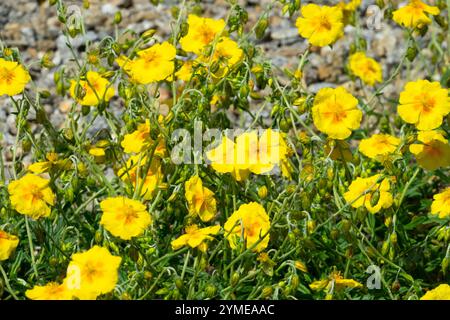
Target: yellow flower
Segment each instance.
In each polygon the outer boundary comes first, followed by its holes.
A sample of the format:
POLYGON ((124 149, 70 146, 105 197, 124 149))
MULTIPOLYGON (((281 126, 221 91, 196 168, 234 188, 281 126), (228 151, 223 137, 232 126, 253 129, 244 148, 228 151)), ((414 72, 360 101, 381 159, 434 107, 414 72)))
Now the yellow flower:
POLYGON ((331 139, 345 139, 349 137, 352 131, 358 128, 362 119, 362 112, 357 108, 358 100, 349 93, 342 86, 335 89, 331 88, 322 88, 317 94, 315 98, 312 110, 313 121, 318 130, 327 134, 331 139))
POLYGON ((24 67, 17 62, 4 60, 3 58, 0 58, 0 96, 4 95, 13 96, 19 94, 23 92, 26 85, 31 79, 30 75, 24 68, 24 67))
POLYGON ((433 201, 431 207, 431 214, 440 216, 438 217, 442 219, 443 219, 450 216, 450 187, 447 187, 444 191, 440 193, 433 196, 433 201))
MULTIPOLYGON (((146 149, 153 146, 152 145, 156 142, 151 139, 150 134, 150 123, 148 119, 144 122, 146 123, 139 124, 137 130, 129 134, 125 135, 121 145, 124 149, 124 153, 139 153, 146 149)), ((163 139, 159 139, 158 144, 154 152, 155 155, 163 156, 165 152, 165 144, 163 139)))
POLYGON ((176 54, 176 50, 174 46, 167 42, 164 42, 160 44, 156 44, 149 48, 139 51, 136 58, 132 60, 122 56, 117 59, 116 61, 123 70, 131 77, 132 81, 142 84, 147 84, 160 81, 165 80, 173 74, 175 66, 174 61, 176 54))
POLYGON ((421 27, 425 25, 431 24, 431 19, 427 15, 427 13, 433 15, 439 15, 440 11, 438 7, 428 5, 419 0, 411 0, 406 6, 402 7, 397 10, 393 12, 393 20, 397 23, 403 26, 413 28, 417 27, 421 27))
POLYGON ((220 173, 231 173, 237 181, 242 181, 246 179, 251 172, 244 166, 238 166, 236 162, 237 157, 236 152, 235 143, 231 140, 226 137, 223 137, 221 144, 206 153, 208 160, 211 161, 211 167, 216 171, 220 173))
POLYGON ((414 154, 419 165, 428 170, 433 170, 437 169, 441 167, 445 167, 450 166, 450 147, 449 143, 440 132, 435 130, 436 131, 421 131, 418 135, 418 139, 422 144, 412 144, 409 148, 410 152, 414 154))
POLYGON ((107 79, 101 77, 99 73, 92 71, 88 71, 86 75, 86 80, 81 80, 77 81, 73 80, 71 81, 70 92, 71 95, 79 104, 87 106, 94 106, 98 105, 102 101, 107 102, 114 96, 115 92, 110 83, 107 79))
POLYGON ((189 213, 192 215, 198 215, 203 222, 207 222, 214 218, 214 217, 217 212, 216 205, 216 201, 214 197, 214 193, 210 189, 203 187, 202 180, 197 176, 192 176, 189 180, 185 182, 185 196, 188 203, 189 213))
POLYGON ((95 157, 104 157, 106 154, 104 148, 96 147, 91 147, 89 150, 89 154, 95 157))
POLYGON ((222 34, 226 25, 225 21, 223 19, 217 20, 206 18, 195 16, 197 15, 189 14, 187 22, 189 26, 188 32, 180 41, 181 46, 184 51, 188 52, 192 52, 196 54, 200 54, 204 51, 205 47, 211 44, 216 38, 222 34))
POLYGON ((191 60, 187 61, 185 61, 180 68, 175 74, 176 78, 185 82, 188 82, 191 78, 193 74, 194 70, 194 65, 196 66, 195 62, 191 60))
POLYGON ((40 174, 48 172, 53 168, 68 169, 72 166, 70 160, 66 159, 59 160, 58 158, 58 154, 56 153, 51 152, 46 155, 46 157, 47 161, 43 161, 34 163, 29 166, 28 170, 36 174, 40 174))
POLYGON ((142 235, 147 227, 151 224, 152 220, 150 215, 145 205, 138 201, 118 196, 120 197, 111 197, 104 200, 99 204, 103 212, 100 223, 107 230, 113 235, 124 240, 129 240, 133 237, 136 237, 142 235))
POLYGON ((275 165, 279 165, 282 171, 283 175, 289 177, 291 168, 287 160, 290 150, 285 141, 285 135, 277 131, 270 129, 266 129, 259 137, 256 130, 251 131, 240 134, 236 139, 236 143, 229 139, 224 137, 221 144, 215 148, 207 152, 207 156, 214 170, 223 173, 231 173, 239 181, 246 179, 250 172, 257 174, 263 174, 271 171, 275 165))
POLYGON ((145 200, 149 200, 153 197, 154 193, 162 181, 163 177, 160 160, 154 156, 147 172, 144 172, 147 167, 147 157, 138 154, 134 156, 130 157, 125 166, 118 171, 118 176, 124 181, 131 184, 134 188, 138 188, 142 185, 140 196, 145 200))
POLYGON ((186 233, 171 242, 173 250, 177 250, 182 247, 187 245, 193 248, 199 247, 207 240, 211 240, 214 238, 210 235, 215 235, 221 230, 219 225, 209 227, 201 228, 199 229, 197 225, 193 225, 186 227, 186 233))
POLYGON ((372 58, 366 56, 364 52, 356 52, 350 56, 349 61, 349 67, 352 73, 356 76, 360 78, 365 83, 371 86, 374 86, 376 82, 382 82, 382 70, 380 65, 377 61, 372 58))
POLYGON ((122 259, 121 257, 111 255, 109 251, 103 247, 95 246, 86 252, 73 254, 71 261, 68 266, 67 275, 65 282, 66 288, 71 291, 75 297, 84 300, 91 300, 96 299, 99 295, 111 292, 115 287, 118 280, 118 269, 122 259))
POLYGON ((415 125, 418 130, 432 130, 439 127, 443 121, 443 117, 447 115, 450 111, 450 101, 448 97, 448 90, 440 86, 439 82, 430 82, 427 80, 419 80, 415 82, 408 82, 405 87, 405 89, 400 95, 398 110, 400 117, 406 122, 415 125))
POLYGON ((344 279, 339 272, 334 272, 326 279, 315 281, 308 286, 315 291, 322 291, 324 290, 331 294, 335 291, 340 291, 345 288, 362 288, 363 286, 362 284, 352 279, 344 279))
POLYGON ((31 218, 36 219, 49 216, 51 212, 50 206, 53 206, 55 201, 55 196, 49 186, 49 180, 45 179, 33 174, 28 174, 18 180, 13 181, 9 184, 8 189, 11 203, 14 209, 21 214, 30 216, 31 218))
POLYGON ((312 45, 318 46, 322 47, 333 43, 338 39, 343 36, 344 32, 343 14, 341 9, 336 6, 321 6, 314 4, 308 4, 301 7, 301 12, 302 16, 297 19, 296 23, 299 33, 302 37, 307 38, 312 45))
POLYGON ((259 252, 263 250, 268 246, 269 240, 270 219, 263 206, 255 202, 249 202, 251 203, 241 205, 238 210, 233 213, 228 219, 224 225, 225 235, 233 249, 237 247, 237 244, 240 239, 242 234, 246 249, 253 247, 253 251, 259 252), (256 243, 262 238, 262 239, 257 245, 256 243))
POLYGON ((203 56, 199 57, 198 61, 208 64, 210 61, 212 65, 213 64, 218 64, 218 70, 214 72, 214 77, 223 77, 229 70, 231 68, 243 59, 243 51, 236 42, 227 37, 221 37, 218 41, 214 49, 212 57, 207 56, 203 56))
POLYGON ((367 178, 358 178, 351 183, 349 187, 349 191, 344 194, 344 198, 352 207, 357 208, 365 206, 370 213, 377 213, 383 208, 389 208, 393 203, 393 199, 392 194, 389 192, 390 188, 390 181, 385 177, 381 182, 377 182, 381 177, 380 173, 375 175, 367 178))
POLYGON ((26 291, 25 294, 29 299, 34 300, 71 300, 73 296, 71 290, 68 290, 65 284, 59 284, 55 282, 50 282, 44 286, 40 286, 36 285, 31 289, 26 291))
POLYGON ((14 251, 18 245, 19 241, 18 237, 7 233, 7 232, 0 230, 0 261, 3 261, 8 259, 14 251))
POLYGON ((140 152, 151 143, 150 132, 150 123, 148 119, 144 122, 146 123, 139 124, 137 130, 129 134, 125 135, 121 145, 124 149, 124 153, 138 153, 140 152))
POLYGON ((350 146, 348 142, 344 140, 336 140, 328 139, 327 142, 324 147, 324 151, 325 155, 330 157, 331 159, 336 160, 343 160, 347 162, 349 162, 353 161, 353 155, 351 151, 350 146))
POLYGON ((433 289, 425 293, 420 299, 421 300, 450 300, 450 286, 447 284, 440 284, 440 285, 433 289))
POLYGON ((362 0, 351 0, 347 3, 346 4, 346 0, 341 0, 338 4, 338 5, 342 10, 349 11, 355 11, 361 4, 362 0))
POLYGON ((377 160, 381 159, 381 157, 394 153, 397 149, 400 143, 400 139, 390 135, 386 134, 375 134, 368 138, 361 140, 359 147, 359 151, 369 158, 377 160))

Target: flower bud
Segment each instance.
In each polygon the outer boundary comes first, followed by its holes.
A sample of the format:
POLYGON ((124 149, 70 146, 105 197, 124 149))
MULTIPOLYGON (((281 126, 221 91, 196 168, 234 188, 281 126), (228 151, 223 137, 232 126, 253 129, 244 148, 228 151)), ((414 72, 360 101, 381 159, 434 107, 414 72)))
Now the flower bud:
POLYGON ((240 277, 239 273, 235 272, 234 272, 231 278, 230 283, 232 287, 233 285, 233 287, 239 282, 240 278, 240 277))
POLYGON ((260 19, 255 28, 255 34, 257 39, 261 39, 264 37, 265 33, 266 30, 269 25, 269 22, 267 18, 266 17, 261 19, 260 19))
POLYGON ((449 258, 447 257, 445 257, 442 262, 441 264, 442 272, 445 274, 447 274, 447 272, 449 265, 449 258))
POLYGON ((205 291, 206 297, 211 299, 214 298, 217 292, 217 288, 213 285, 212 284, 208 284, 205 289, 205 291))
POLYGON ((295 268, 305 273, 308 273, 308 271, 307 267, 302 261, 298 260, 297 259, 294 263, 295 268))
POLYGON ((416 46, 410 46, 407 50, 406 55, 407 59, 412 62, 416 57, 418 53, 418 48, 417 50, 416 46))
POLYGON ((119 24, 122 20, 122 15, 120 11, 117 11, 114 16, 114 22, 115 24, 119 24))
POLYGON ((263 288, 262 293, 262 298, 267 298, 271 296, 273 292, 273 288, 271 286, 267 286, 263 288))
POLYGON ((265 199, 267 197, 268 193, 268 188, 265 186, 260 186, 262 187, 258 188, 258 195, 260 198, 261 199, 265 199))

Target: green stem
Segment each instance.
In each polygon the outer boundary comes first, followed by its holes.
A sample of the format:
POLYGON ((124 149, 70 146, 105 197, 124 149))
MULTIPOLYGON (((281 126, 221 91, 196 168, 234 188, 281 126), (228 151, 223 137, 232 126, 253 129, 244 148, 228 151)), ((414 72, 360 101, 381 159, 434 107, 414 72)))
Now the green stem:
POLYGON ((12 295, 15 300, 19 300, 19 299, 15 294, 13 290, 10 285, 7 275, 0 262, 0 271, 4 279, 6 287, 11 295, 12 295))
POLYGON ((27 234, 29 245, 30 253, 32 264, 33 270, 36 277, 37 278, 39 278, 38 271, 37 272, 36 262, 34 256, 34 248, 33 244, 31 231, 29 225, 28 219, 25 215, 25 221, 27 234))

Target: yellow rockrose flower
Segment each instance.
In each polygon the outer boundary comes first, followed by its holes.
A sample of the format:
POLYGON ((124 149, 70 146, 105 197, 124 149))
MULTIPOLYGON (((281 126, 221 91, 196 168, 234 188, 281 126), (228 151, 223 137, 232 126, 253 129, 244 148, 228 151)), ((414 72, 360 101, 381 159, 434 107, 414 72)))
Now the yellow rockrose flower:
POLYGON ((174 61, 176 54, 176 48, 171 44, 167 42, 162 42, 164 43, 154 45, 149 48, 142 50, 137 53, 137 57, 132 60, 122 56, 115 60, 119 65, 130 77, 132 81, 141 84, 147 84, 165 80, 173 74, 175 67, 174 61))
POLYGON ((186 233, 171 242, 172 249, 177 250, 184 246, 189 246, 192 248, 200 247, 200 249, 204 249, 203 245, 206 240, 211 240, 214 238, 210 235, 217 235, 220 230, 220 226, 218 225, 204 228, 200 228, 196 225, 192 225, 185 228, 186 233))
POLYGON ((381 157, 394 153, 397 149, 400 143, 400 139, 397 138, 388 134, 375 134, 368 138, 361 140, 359 147, 359 151, 366 156, 372 159, 377 160, 381 159, 381 157))
POLYGON ((189 28, 188 33, 184 37, 180 39, 180 43, 183 50, 187 52, 192 52, 199 55, 204 51, 205 47, 209 45, 218 37, 222 34, 226 25, 225 21, 222 19, 217 20, 209 18, 205 18, 190 14, 187 21, 189 28))
POLYGON ((422 131, 418 133, 418 140, 422 144, 412 144, 409 148, 410 152, 414 154, 419 165, 428 170, 433 170, 437 169, 441 167, 445 167, 450 166, 450 146, 448 141, 437 129, 432 131, 422 131))
POLYGON ((107 79, 103 78, 99 73, 92 71, 88 71, 85 77, 85 80, 71 80, 70 93, 71 95, 79 104, 87 106, 96 106, 102 101, 108 102, 115 94, 115 92, 110 83, 107 79))
POLYGON ((129 134, 125 135, 121 145, 124 149, 124 153, 138 153, 140 152, 151 143, 150 132, 150 123, 148 119, 144 122, 146 123, 139 124, 137 130, 129 134))
POLYGON ((67 289, 71 291, 74 297, 84 300, 91 300, 96 299, 99 295, 111 292, 115 287, 118 280, 118 271, 122 258, 120 257, 111 255, 109 251, 103 247, 95 246, 90 249, 82 253, 77 253, 73 255, 67 270, 67 276, 64 282, 67 289))
POLYGON ((405 89, 400 95, 398 110, 400 117, 406 122, 415 125, 418 130, 432 130, 439 127, 443 121, 443 117, 450 113, 450 101, 448 97, 448 89, 442 88, 439 82, 431 82, 427 80, 419 80, 414 82, 408 82, 405 87, 405 89))
POLYGON ((188 82, 191 78, 193 76, 194 68, 197 67, 197 62, 192 60, 184 61, 182 65, 175 74, 176 78, 185 82, 188 82))
POLYGON ((145 205, 138 201, 120 196, 118 197, 111 197, 104 200, 99 204, 103 212, 100 222, 101 225, 113 235, 124 240, 129 240, 133 237, 136 237, 142 235, 152 221, 151 217, 145 205))
POLYGON ((104 148, 98 147, 92 146, 94 147, 89 148, 89 154, 95 157, 104 157, 106 155, 105 150, 104 148))
POLYGON ((372 58, 366 56, 365 52, 356 52, 350 56, 349 61, 349 68, 352 73, 356 76, 360 78, 363 82, 371 86, 374 86, 376 82, 381 83, 382 81, 382 69, 380 65, 377 61, 372 58))
POLYGON ((357 107, 359 101, 343 87, 339 87, 335 89, 331 88, 324 88, 318 91, 315 98, 312 110, 312 115, 314 123, 318 130, 327 134, 330 138, 342 140, 348 138, 355 129, 359 128, 362 117, 362 113, 357 107))
POLYGON ((440 193, 433 196, 433 201, 431 207, 431 214, 440 216, 438 217, 442 219, 443 219, 450 216, 450 187, 447 187, 444 191, 440 193))
POLYGON ((421 300, 450 300, 450 285, 446 284, 440 284, 440 285, 433 289, 425 293, 420 299, 421 300))
POLYGON ((69 169, 71 167, 71 163, 70 160, 66 159, 59 159, 59 157, 57 153, 51 152, 46 154, 46 157, 47 161, 42 161, 33 163, 28 166, 27 170, 32 172, 36 174, 40 174, 48 172, 53 168, 65 169, 69 169))
POLYGON ((189 213, 192 215, 198 215, 203 222, 207 222, 214 218, 217 212, 216 201, 214 197, 214 193, 209 189, 203 186, 202 181, 199 176, 192 176, 189 180, 185 182, 185 196, 188 203, 189 213))
POLYGON ((344 198, 352 207, 357 208, 365 206, 368 211, 373 214, 378 212, 383 208, 388 208, 392 206, 393 202, 393 197, 390 192, 390 182, 386 177, 380 182, 381 174, 377 174, 367 178, 361 178, 359 177, 350 184, 349 189, 344 195, 344 198))
POLYGON ((343 36, 344 32, 343 14, 341 9, 337 6, 321 6, 314 4, 308 4, 301 7, 301 14, 302 16, 297 19, 296 23, 299 33, 303 38, 307 38, 312 45, 323 47, 331 44, 343 36))
POLYGON ((216 148, 209 150, 206 154, 208 159, 211 163, 211 167, 216 171, 220 173, 231 173, 234 178, 238 181, 242 181, 246 179, 250 174, 250 170, 244 165, 237 165, 236 162, 237 156, 236 152, 235 143, 230 139, 226 137, 223 137, 222 141, 216 148))
POLYGON ((161 166, 161 161, 157 157, 153 157, 152 161, 146 173, 144 172, 147 167, 147 157, 138 154, 129 158, 125 166, 118 171, 118 175, 122 181, 129 183, 135 188, 141 188, 140 196, 145 200, 151 200, 159 185, 162 183, 163 177, 161 166))
MULTIPOLYGON (((240 135, 236 138, 235 149, 235 167, 240 170, 249 170, 256 174, 262 174, 271 171, 275 164, 269 161, 269 154, 268 145, 264 146, 260 145, 260 140, 258 136, 256 131, 249 131, 251 132, 246 132, 240 135)), ((280 160, 278 158, 278 163, 280 160)))
POLYGON ((393 12, 393 20, 400 25, 411 28, 420 27, 426 25, 431 24, 431 20, 427 14, 435 15, 439 15, 440 11, 438 7, 434 6, 430 6, 419 0, 410 0, 408 4, 404 6, 393 12))
POLYGON ((27 70, 21 65, 17 62, 13 61, 8 61, 0 57, 0 96, 4 95, 13 96, 19 94, 23 92, 26 85, 31 79, 31 78, 27 70))
POLYGON ((70 300, 73 298, 71 290, 69 290, 65 284, 60 284, 55 282, 51 282, 43 286, 36 285, 31 289, 25 292, 26 297, 32 300, 70 300))
POLYGON ((257 174, 262 174, 270 172, 276 164, 280 167, 284 176, 290 177, 290 165, 286 159, 291 151, 286 143, 284 134, 272 129, 266 129, 259 137, 256 130, 243 133, 236 137, 236 142, 224 137, 221 144, 215 148, 207 152, 207 156, 214 170, 223 173, 230 173, 239 181, 246 179, 250 172, 257 174))
POLYGON ((18 245, 19 241, 18 237, 7 233, 7 232, 0 230, 0 261, 3 261, 8 259, 14 251, 18 245))
POLYGON ((239 240, 241 239, 241 235, 243 235, 243 240, 246 248, 250 248, 253 247, 253 251, 259 252, 265 249, 268 245, 270 236, 268 232, 270 228, 270 219, 263 206, 255 202, 249 202, 251 203, 241 205, 238 210, 233 213, 228 219, 224 225, 225 235, 232 249, 236 248, 239 240), (259 240, 260 242, 256 244, 259 240))
POLYGON ((53 206, 55 201, 55 196, 49 186, 49 180, 43 178, 33 174, 27 174, 19 179, 11 182, 8 187, 11 203, 14 209, 21 214, 29 216, 34 219, 36 219, 49 216, 51 212, 50 206, 53 206))
POLYGON ((315 291, 325 291, 332 294, 332 291, 340 291, 346 288, 362 288, 363 286, 362 284, 352 279, 346 279, 342 277, 341 273, 337 272, 333 272, 328 279, 326 279, 315 281, 308 286, 315 291))
POLYGON ((327 141, 325 145, 324 146, 324 154, 334 160, 343 160, 347 162, 349 162, 353 161, 353 155, 350 148, 350 144, 347 141, 343 140, 339 140, 327 139, 327 141))
POLYGON ((355 11, 361 4, 362 0, 351 0, 349 1, 345 0, 341 0, 338 4, 338 5, 342 10, 347 11, 355 11))
POLYGON ((215 77, 223 77, 231 68, 242 60, 244 55, 242 50, 236 42, 231 39, 227 37, 221 37, 217 42, 213 52, 212 57, 206 56, 200 56, 197 60, 208 65, 211 61, 211 65, 218 64, 218 70, 213 72, 215 77))

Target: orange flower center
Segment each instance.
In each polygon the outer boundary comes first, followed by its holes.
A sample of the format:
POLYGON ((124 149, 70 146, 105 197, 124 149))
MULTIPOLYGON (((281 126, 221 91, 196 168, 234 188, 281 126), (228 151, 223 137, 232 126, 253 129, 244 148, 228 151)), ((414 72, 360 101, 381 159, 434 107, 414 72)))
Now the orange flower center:
POLYGON ((92 262, 88 262, 85 266, 85 274, 88 281, 94 281, 99 277, 101 277, 102 273, 101 268, 101 264, 100 266, 98 262, 95 266, 92 262))
POLYGON ((331 118, 332 123, 339 123, 343 121, 347 116, 347 112, 344 109, 340 104, 335 104, 329 108, 327 109, 332 110, 334 111, 325 112, 324 111, 323 116, 327 118, 331 118))
POLYGON ((9 69, 2 67, 4 68, 0 68, 0 80, 1 80, 9 84, 14 81, 15 76, 13 70, 9 70, 9 69))
POLYGON ((422 111, 426 113, 431 112, 435 105, 435 99, 431 97, 428 97, 428 95, 426 95, 422 98, 421 103, 422 107, 422 111))
POLYGON ((429 155, 428 156, 437 158, 442 156, 442 150, 440 149, 436 146, 430 145, 426 145, 424 148, 425 153, 429 155))
POLYGON ((330 31, 332 28, 332 26, 330 22, 326 16, 322 16, 320 19, 319 26, 321 29, 326 29, 324 30, 330 31))
POLYGON ((137 213, 133 208, 128 206, 124 209, 124 213, 123 213, 125 221, 125 224, 129 224, 133 222, 134 220, 138 218, 138 214, 137 213))
POLYGON ((29 188, 29 193, 31 196, 32 203, 33 202, 38 201, 42 199, 43 198, 42 189, 35 185, 31 185, 29 188))
POLYGON ((199 33, 199 37, 204 44, 208 44, 214 40, 215 36, 215 32, 209 28, 205 26, 204 26, 199 33))

